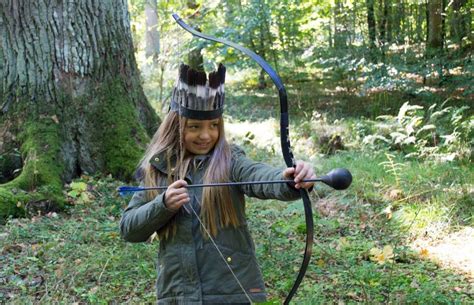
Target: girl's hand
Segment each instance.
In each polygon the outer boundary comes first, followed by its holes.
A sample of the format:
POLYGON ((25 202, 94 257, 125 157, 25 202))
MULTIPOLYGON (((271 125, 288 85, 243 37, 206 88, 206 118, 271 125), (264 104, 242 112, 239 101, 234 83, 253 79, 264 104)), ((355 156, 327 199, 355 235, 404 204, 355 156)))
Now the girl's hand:
POLYGON ((187 182, 183 180, 178 180, 169 185, 165 193, 165 201, 164 203, 167 208, 173 210, 177 210, 183 205, 190 201, 188 190, 184 187, 187 186, 187 182))
POLYGON ((291 167, 284 170, 283 173, 284 178, 289 179, 293 179, 295 183, 295 188, 298 189, 302 188, 307 189, 312 188, 315 182, 301 182, 302 180, 311 179, 315 179, 316 177, 312 167, 309 163, 298 160, 296 163, 296 168, 291 167))

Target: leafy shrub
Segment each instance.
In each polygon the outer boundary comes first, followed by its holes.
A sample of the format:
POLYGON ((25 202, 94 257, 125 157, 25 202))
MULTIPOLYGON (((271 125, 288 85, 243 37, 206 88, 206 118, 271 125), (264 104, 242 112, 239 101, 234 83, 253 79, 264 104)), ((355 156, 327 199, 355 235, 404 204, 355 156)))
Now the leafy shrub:
POLYGON ((415 157, 447 161, 468 159, 472 159, 472 151, 474 124, 474 116, 466 114, 469 107, 467 106, 460 107, 444 106, 446 102, 439 106, 436 104, 431 105, 426 111, 424 107, 417 105, 411 105, 407 102, 400 108, 397 116, 386 115, 377 117, 381 122, 376 125, 376 129, 374 133, 364 137, 363 144, 370 147, 375 148, 388 147, 389 149, 401 151, 408 157, 415 157))

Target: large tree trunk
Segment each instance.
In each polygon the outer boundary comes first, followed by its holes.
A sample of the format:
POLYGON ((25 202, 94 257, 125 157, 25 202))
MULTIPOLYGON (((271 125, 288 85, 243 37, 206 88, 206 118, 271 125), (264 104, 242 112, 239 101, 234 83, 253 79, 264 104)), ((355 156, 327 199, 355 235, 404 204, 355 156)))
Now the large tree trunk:
POLYGON ((62 193, 63 184, 84 173, 97 173, 110 174, 120 179, 130 179, 150 136, 157 127, 158 118, 143 94, 134 57, 126 0, 50 1, 7 0, 0 2, 0 69, 2 76, 0 91, 2 99, 0 118, 0 158, 12 162, 0 162, 3 179, 0 186, 0 216, 25 213, 23 207, 36 205, 59 206, 65 203, 62 193))

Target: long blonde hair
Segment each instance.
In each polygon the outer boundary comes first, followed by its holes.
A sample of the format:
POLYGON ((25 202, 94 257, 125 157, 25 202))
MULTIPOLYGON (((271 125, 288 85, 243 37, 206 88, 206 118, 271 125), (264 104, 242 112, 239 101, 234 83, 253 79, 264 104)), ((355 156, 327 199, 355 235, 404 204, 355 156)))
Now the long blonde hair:
MULTIPOLYGON (((170 111, 153 137, 138 167, 144 186, 153 187, 164 184, 171 184, 174 180, 183 179, 188 171, 193 156, 187 152, 184 146, 184 131, 187 119, 178 115, 175 111, 170 111), (164 153, 167 159, 167 177, 160 173, 150 162, 151 158, 156 154, 164 153), (172 168, 171 159, 174 155, 176 162, 174 170, 172 168)), ((238 226, 240 222, 235 208, 231 199, 229 187, 208 187, 203 189, 200 216, 206 228, 213 236, 217 235, 218 227, 238 226)), ((209 163, 203 177, 203 183, 228 182, 230 177, 231 155, 230 147, 225 137, 224 122, 221 116, 219 120, 219 137, 211 154, 209 163)), ((176 234, 176 216, 168 224, 158 231, 159 236, 166 239, 176 234)), ((160 193, 156 190, 146 192, 147 202, 153 199, 160 193)))

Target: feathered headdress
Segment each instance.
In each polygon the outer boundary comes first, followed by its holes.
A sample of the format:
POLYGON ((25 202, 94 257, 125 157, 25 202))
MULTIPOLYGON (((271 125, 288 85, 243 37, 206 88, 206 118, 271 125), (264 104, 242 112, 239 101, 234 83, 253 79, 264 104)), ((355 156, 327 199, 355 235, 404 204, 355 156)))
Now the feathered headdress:
POLYGON ((225 95, 224 90, 225 75, 226 69, 221 63, 216 71, 210 72, 208 79, 205 72, 197 71, 182 63, 179 70, 179 77, 176 85, 173 91, 171 102, 171 110, 176 112, 185 117, 193 119, 208 120, 215 119, 221 116, 223 112, 225 95))

